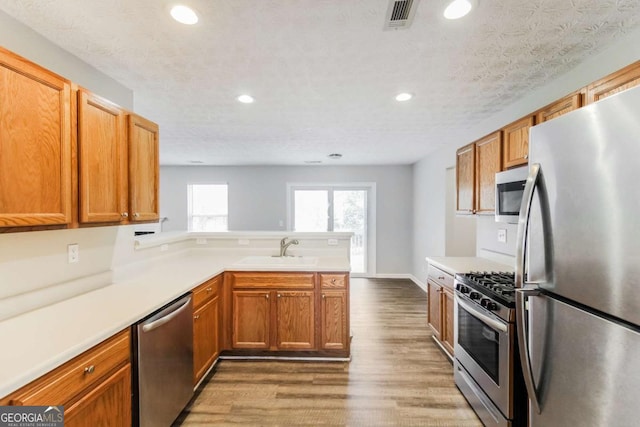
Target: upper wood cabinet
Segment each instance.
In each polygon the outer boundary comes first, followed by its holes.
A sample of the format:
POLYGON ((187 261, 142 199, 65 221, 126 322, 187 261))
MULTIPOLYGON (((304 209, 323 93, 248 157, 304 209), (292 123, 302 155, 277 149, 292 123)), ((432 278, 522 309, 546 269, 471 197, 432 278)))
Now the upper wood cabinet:
POLYGON ((126 163, 127 159, 126 140, 126 115, 124 110, 107 100, 80 88, 78 92, 78 140, 79 162, 79 222, 84 223, 117 222, 125 220, 128 216, 127 199, 126 163))
POLYGON ((523 118, 503 128, 504 137, 503 150, 502 170, 526 164, 528 163, 529 133, 530 128, 534 125, 534 115, 523 118))
POLYGON ((476 148, 474 142, 457 150, 456 157, 456 178, 457 187, 456 210, 459 213, 473 213, 475 206, 475 193, 474 189, 475 183, 475 152, 476 148))
POLYGON ((13 227, 68 224, 72 222, 72 158, 73 154, 71 124, 71 87, 70 82, 0 47, 0 227, 13 227))
POLYGON ((495 174, 501 171, 502 133, 498 131, 483 138, 475 143, 476 147, 475 182, 475 213, 491 213, 495 211, 495 174))
POLYGON ((585 104, 589 104, 625 90, 640 85, 640 60, 593 83, 587 86, 586 93, 586 100, 585 104))
POLYGON ((539 124, 563 115, 567 113, 575 110, 581 107, 582 105, 583 94, 579 92, 567 96, 539 110, 536 114, 535 124, 539 124))
POLYGON ((158 125, 135 114, 130 114, 128 118, 129 170, 129 209, 131 214, 129 220, 134 221, 153 221, 159 219, 159 132, 158 125))

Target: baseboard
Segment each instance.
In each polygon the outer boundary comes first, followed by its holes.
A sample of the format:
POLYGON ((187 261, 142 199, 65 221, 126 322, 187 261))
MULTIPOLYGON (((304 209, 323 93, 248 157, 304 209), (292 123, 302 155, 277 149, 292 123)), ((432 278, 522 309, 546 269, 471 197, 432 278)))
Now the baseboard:
POLYGON ((356 276, 359 277, 368 278, 391 279, 406 279, 410 280, 420 288, 426 293, 427 291, 426 284, 417 279, 416 277, 411 274, 407 273, 393 273, 391 274, 382 274, 362 275, 356 276))

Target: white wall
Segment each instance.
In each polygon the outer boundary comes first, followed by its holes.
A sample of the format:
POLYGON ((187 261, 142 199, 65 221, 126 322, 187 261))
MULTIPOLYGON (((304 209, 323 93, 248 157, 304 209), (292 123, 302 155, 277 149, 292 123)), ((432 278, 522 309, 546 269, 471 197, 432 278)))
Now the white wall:
POLYGON ((127 109, 133 109, 133 92, 119 83, 78 58, 49 41, 33 30, 15 20, 4 12, 0 11, 0 46, 5 48, 98 94, 105 97, 127 109))
MULTIPOLYGON (((414 164, 414 215, 413 260, 412 274, 423 282, 426 277, 426 256, 444 256, 446 249, 446 237, 445 198, 446 179, 445 170, 455 165, 455 153, 456 149, 506 125, 598 79, 624 67, 629 64, 640 59, 640 31, 636 31, 615 43, 606 50, 591 57, 569 72, 480 123, 472 127, 460 131, 453 144, 441 148, 414 164)), ((515 251, 515 225, 498 225, 490 218, 478 218, 477 223, 477 242, 476 247, 478 254, 485 250, 513 256, 515 251), (507 229, 507 244, 497 243, 497 231, 498 227, 507 229)))
POLYGON ((160 173, 161 203, 161 216, 169 218, 163 224, 164 231, 187 230, 187 185, 191 183, 214 182, 229 183, 229 230, 286 230, 286 207, 286 183, 308 183, 375 182, 377 189, 377 226, 376 230, 377 248, 377 273, 382 274, 408 273, 411 269, 412 201, 412 166, 333 167, 329 166, 284 167, 270 166, 259 167, 251 166, 225 167, 189 166, 163 166, 160 173), (279 226, 281 220, 285 226, 279 226))

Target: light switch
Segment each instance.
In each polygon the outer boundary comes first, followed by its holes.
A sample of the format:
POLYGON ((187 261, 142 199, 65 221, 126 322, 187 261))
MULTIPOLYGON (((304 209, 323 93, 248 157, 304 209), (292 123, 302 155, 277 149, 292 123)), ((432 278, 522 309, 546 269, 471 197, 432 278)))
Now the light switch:
POLYGON ((507 230, 505 229, 498 229, 498 242, 502 243, 506 243, 507 239, 507 230))

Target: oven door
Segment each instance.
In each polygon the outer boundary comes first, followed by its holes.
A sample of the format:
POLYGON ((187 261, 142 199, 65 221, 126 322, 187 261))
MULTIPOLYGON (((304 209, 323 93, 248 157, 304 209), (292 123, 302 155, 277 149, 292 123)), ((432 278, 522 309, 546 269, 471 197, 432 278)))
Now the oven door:
POLYGON ((454 355, 457 360, 482 390, 508 419, 513 418, 513 401, 510 397, 513 391, 513 349, 514 325, 508 323, 477 305, 466 297, 456 293, 455 300, 455 319, 456 329, 454 335, 455 342, 454 355))

